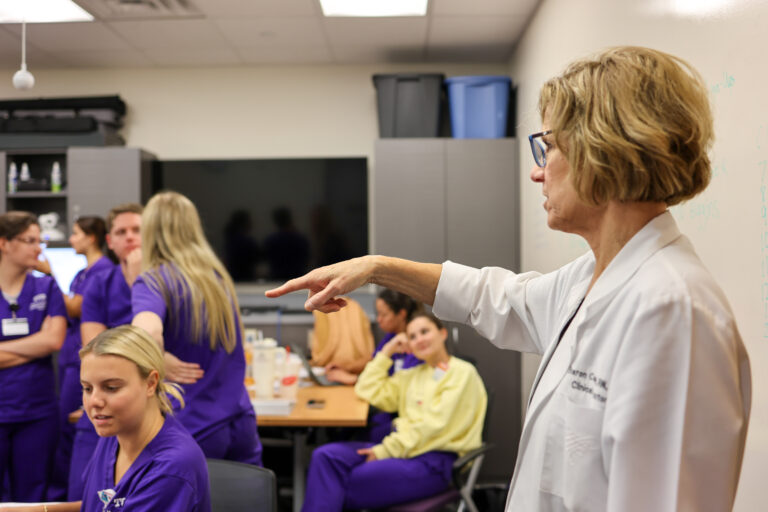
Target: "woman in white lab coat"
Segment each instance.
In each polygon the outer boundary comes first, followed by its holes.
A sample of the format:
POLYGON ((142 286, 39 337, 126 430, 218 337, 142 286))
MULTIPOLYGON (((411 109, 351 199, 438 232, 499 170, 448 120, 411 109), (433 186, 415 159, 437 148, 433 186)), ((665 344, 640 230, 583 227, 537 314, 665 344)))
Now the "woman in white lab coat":
POLYGON ((443 319, 468 323, 499 347, 544 355, 532 391, 507 505, 507 511, 724 511, 732 508, 740 471, 749 416, 751 387, 749 362, 727 300, 666 208, 696 196, 709 184, 713 125, 706 87, 698 73, 682 60, 655 50, 619 46, 573 64, 542 87, 539 102, 543 129, 529 138, 535 161, 530 179, 541 184, 549 228, 583 236, 592 250, 552 274, 516 273, 497 268, 474 269, 453 263, 427 264, 372 255, 317 269, 266 294, 272 296, 303 288, 310 289, 306 308, 330 312, 345 306, 339 296, 370 281, 434 305, 434 312, 443 319))

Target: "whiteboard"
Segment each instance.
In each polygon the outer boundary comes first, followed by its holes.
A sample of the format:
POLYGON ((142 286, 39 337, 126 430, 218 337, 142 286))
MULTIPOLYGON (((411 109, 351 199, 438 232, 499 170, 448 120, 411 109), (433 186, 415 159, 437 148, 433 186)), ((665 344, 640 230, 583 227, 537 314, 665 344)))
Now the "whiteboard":
MULTIPOLYGON (((539 130, 540 121, 536 106, 539 88, 546 79, 559 73, 568 62, 612 45, 647 45, 683 58, 699 70, 709 87, 715 120, 716 140, 712 153, 713 179, 707 190, 698 197, 671 210, 683 232, 691 239, 702 259, 723 288, 734 311, 751 360, 753 380, 752 415, 735 511, 764 510, 768 487, 764 481, 768 471, 768 64, 768 0, 544 0, 516 47, 509 71, 518 88, 518 126, 521 170, 529 170, 533 164, 526 135, 539 130)), ((547 229, 540 185, 531 183, 526 172, 522 172, 522 234, 521 254, 523 270, 551 271, 588 250, 582 239, 547 229)))

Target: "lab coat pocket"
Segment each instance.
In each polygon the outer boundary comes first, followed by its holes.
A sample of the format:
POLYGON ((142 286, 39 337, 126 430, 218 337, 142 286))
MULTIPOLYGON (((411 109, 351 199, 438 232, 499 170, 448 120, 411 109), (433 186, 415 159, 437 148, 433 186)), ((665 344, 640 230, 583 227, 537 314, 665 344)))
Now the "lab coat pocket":
POLYGON ((561 498, 565 507, 570 511, 589 511, 605 509, 607 497, 607 480, 603 466, 600 438, 602 429, 603 411, 582 406, 565 399, 561 408, 553 415, 552 420, 548 426, 540 486, 540 490, 561 498))

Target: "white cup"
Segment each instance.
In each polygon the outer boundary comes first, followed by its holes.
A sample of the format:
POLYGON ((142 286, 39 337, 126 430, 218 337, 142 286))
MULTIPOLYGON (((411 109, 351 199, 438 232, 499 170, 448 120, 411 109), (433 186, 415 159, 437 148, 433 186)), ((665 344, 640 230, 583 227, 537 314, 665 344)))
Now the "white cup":
POLYGON ((299 382, 299 370, 301 366, 301 362, 293 358, 287 358, 285 363, 283 375, 281 381, 280 394, 283 399, 296 400, 299 382))
POLYGON ((277 347, 277 343, 274 339, 268 338, 263 340, 259 340, 252 345, 252 373, 255 384, 255 393, 258 398, 265 399, 273 399, 274 391, 275 365, 275 352, 277 347))

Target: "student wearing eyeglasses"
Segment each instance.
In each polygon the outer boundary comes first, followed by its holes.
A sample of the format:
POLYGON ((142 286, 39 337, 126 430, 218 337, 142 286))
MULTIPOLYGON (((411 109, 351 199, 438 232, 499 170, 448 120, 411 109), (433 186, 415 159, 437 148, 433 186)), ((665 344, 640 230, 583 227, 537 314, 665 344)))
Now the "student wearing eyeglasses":
POLYGON ((61 348, 66 332, 66 312, 62 294, 53 278, 49 276, 35 277, 30 271, 36 267, 41 250, 40 228, 35 216, 28 212, 10 211, 0 216, 0 479, 0 484, 8 482, 7 492, 2 498, 7 501, 40 501, 45 499, 58 431, 56 388, 51 354, 61 348))
POLYGON ((538 97, 543 129, 529 138, 535 161, 531 181, 541 185, 548 227, 584 237, 591 250, 551 274, 517 273, 498 268, 475 269, 454 263, 426 264, 372 255, 315 270, 266 294, 273 297, 298 289, 311 290, 305 308, 331 312, 345 306, 339 296, 370 282, 398 290, 429 304, 441 319, 469 324, 498 347, 543 355, 531 393, 506 511, 611 511, 732 510, 739 478, 751 405, 751 376, 748 356, 726 297, 676 223, 668 208, 699 195, 711 181, 710 149, 713 139, 713 122, 706 83, 690 65, 678 58, 649 48, 617 47, 575 62, 545 84, 538 97))

